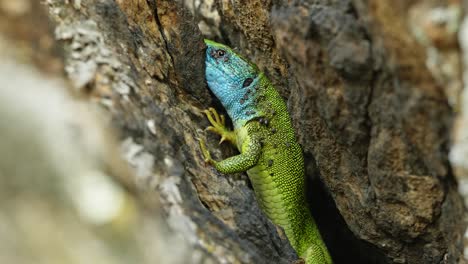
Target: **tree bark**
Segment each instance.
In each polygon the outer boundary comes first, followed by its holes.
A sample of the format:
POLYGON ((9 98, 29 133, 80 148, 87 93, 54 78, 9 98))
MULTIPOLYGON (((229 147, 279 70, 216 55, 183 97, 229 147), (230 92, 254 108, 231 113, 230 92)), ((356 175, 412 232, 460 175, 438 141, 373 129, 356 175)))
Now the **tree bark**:
POLYGON ((106 108, 127 152, 126 159, 135 169, 134 178, 120 180, 146 190, 160 199, 170 225, 187 237, 190 242, 221 263, 289 263, 297 257, 284 236, 260 211, 245 175, 221 175, 203 162, 197 139, 207 136, 210 149, 220 149, 213 154, 219 159, 234 154, 231 148, 217 145, 214 137, 205 135, 203 129, 209 125, 200 111, 210 106, 222 109, 209 91, 204 80, 204 37, 226 43, 255 62, 267 75, 287 101, 297 134, 306 158, 306 173, 309 178, 312 210, 336 263, 347 263, 350 259, 359 263, 456 263, 462 256, 463 219, 464 209, 448 159, 449 139, 453 114, 443 91, 425 65, 425 51, 408 30, 405 12, 410 6, 405 0, 392 1, 392 5, 378 0, 304 1, 267 0, 197 1, 130 0, 84 0, 80 1, 48 0, 47 4, 57 38, 63 47, 66 72, 76 90, 106 108))

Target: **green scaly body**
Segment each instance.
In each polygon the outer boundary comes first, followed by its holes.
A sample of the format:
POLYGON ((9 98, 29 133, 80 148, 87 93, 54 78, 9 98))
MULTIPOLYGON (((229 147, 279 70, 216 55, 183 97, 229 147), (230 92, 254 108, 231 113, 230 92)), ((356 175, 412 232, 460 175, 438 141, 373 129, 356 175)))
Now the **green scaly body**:
MULTIPOLYGON (((218 115, 214 109, 204 111, 212 125, 209 129, 221 135, 223 140, 227 140, 238 147, 240 154, 218 162, 213 161, 202 140, 201 147, 206 160, 219 171, 225 174, 246 171, 253 186, 258 201, 262 209, 272 222, 282 227, 291 244, 300 257, 304 258, 307 264, 317 263, 332 263, 331 258, 309 211, 305 196, 305 181, 302 149, 296 141, 295 134, 287 108, 283 100, 271 83, 262 73, 258 72, 251 86, 243 87, 243 99, 247 100, 244 94, 248 94, 252 102, 253 108, 242 108, 248 115, 232 113, 228 110, 235 108, 232 104, 233 100, 225 104, 235 127, 234 131, 227 130, 224 125, 224 117, 218 115)), ((208 46, 217 51, 221 49, 229 54, 228 62, 237 59, 247 61, 225 46, 211 41, 206 41, 208 46)), ((214 72, 207 69, 207 79, 211 89, 217 89, 220 80, 210 84, 208 74, 220 79, 218 70, 214 72)), ((207 52, 207 56, 213 56, 213 51, 207 52)), ((218 91, 214 91, 218 97, 223 96, 218 91)), ((251 67, 256 71, 256 66, 248 62, 251 67)), ((212 63, 210 64, 219 68, 219 64, 212 63)), ((246 103, 241 101, 242 105, 246 103)))

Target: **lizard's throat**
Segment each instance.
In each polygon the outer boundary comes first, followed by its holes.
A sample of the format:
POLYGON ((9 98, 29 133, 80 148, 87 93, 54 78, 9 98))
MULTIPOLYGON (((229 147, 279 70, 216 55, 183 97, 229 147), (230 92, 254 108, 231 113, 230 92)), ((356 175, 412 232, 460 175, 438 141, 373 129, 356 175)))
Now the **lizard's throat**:
POLYGON ((258 117, 261 115, 257 106, 258 103, 259 85, 260 76, 257 76, 248 87, 242 87, 231 85, 225 85, 219 86, 219 80, 215 83, 208 81, 210 88, 223 105, 232 121, 235 128, 241 127, 248 121, 258 117), (222 89, 212 89, 217 87, 222 87, 222 89))

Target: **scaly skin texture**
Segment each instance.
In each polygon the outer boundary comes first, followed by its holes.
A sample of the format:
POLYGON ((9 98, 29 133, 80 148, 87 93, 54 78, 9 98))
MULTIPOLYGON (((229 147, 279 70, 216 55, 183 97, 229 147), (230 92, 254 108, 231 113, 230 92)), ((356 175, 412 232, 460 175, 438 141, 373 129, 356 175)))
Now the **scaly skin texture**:
POLYGON ((291 244, 301 258, 305 259, 307 264, 318 263, 332 263, 331 258, 308 208, 305 197, 305 187, 304 164, 301 146, 296 142, 295 135, 285 103, 268 79, 258 70, 257 66, 247 60, 226 46, 209 40, 204 40, 207 46, 206 55, 206 77, 209 87, 221 102, 227 111, 234 125, 234 131, 229 131, 225 126, 225 119, 212 108, 204 111, 212 126, 207 129, 220 135, 221 141, 227 141, 238 147, 240 154, 218 162, 213 160, 203 141, 199 142, 206 161, 211 164, 219 171, 226 174, 246 171, 252 183, 259 204, 268 217, 276 224, 283 228, 291 244))

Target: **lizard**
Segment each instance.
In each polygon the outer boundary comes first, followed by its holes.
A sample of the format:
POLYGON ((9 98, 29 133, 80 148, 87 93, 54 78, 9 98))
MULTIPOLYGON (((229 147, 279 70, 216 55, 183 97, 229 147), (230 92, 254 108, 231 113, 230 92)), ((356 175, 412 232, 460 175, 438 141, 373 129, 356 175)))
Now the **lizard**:
POLYGON ((327 264, 333 262, 309 209, 305 194, 305 181, 304 160, 301 146, 297 143, 291 119, 284 100, 263 72, 254 64, 227 46, 210 40, 205 40, 206 47, 205 68, 206 80, 209 88, 220 101, 233 123, 234 130, 229 130, 226 125, 225 117, 212 108, 203 111, 211 125, 206 129, 221 136, 220 144, 224 142, 229 142, 238 148, 240 154, 218 161, 213 160, 203 138, 198 141, 205 161, 221 173, 228 174, 246 172, 252 184, 256 198, 262 210, 273 223, 283 228, 287 238, 299 257, 305 260, 307 264, 327 264))

